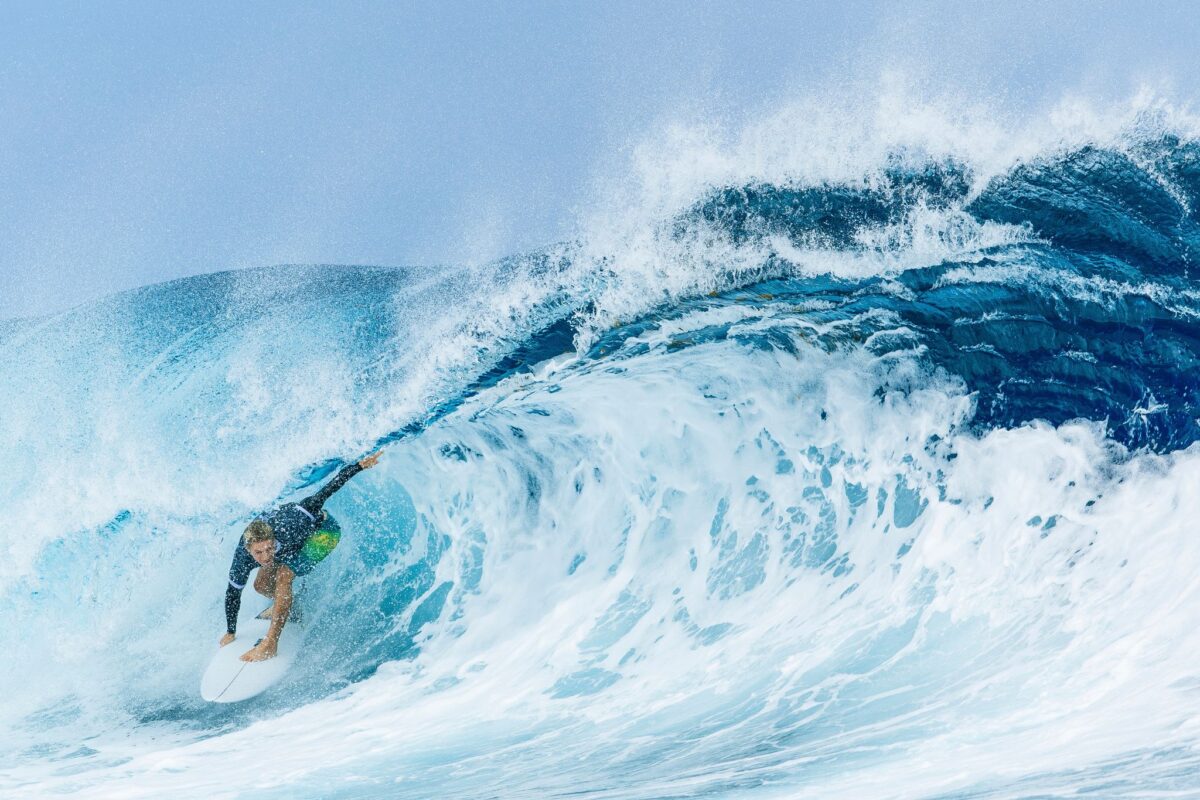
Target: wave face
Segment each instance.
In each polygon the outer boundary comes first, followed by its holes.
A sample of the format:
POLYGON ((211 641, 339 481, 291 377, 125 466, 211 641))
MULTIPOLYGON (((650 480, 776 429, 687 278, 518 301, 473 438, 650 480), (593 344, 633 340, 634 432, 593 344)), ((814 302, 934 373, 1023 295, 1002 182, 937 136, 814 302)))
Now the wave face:
POLYGON ((1200 794, 1200 606, 1196 602, 1200 506, 1200 283, 1200 145, 1183 128, 1139 117, 1116 133, 1059 141, 999 162, 916 137, 794 168, 767 159, 689 184, 669 201, 592 228, 580 241, 483 267, 441 270, 287 267, 207 276, 141 289, 57 316, 0 327, 3 541, 0 679, 11 691, 0 711, 0 792, 16 796, 177 797, 972 797, 1200 794), (198 699, 198 677, 221 631, 224 575, 241 527, 261 509, 309 490, 341 463, 382 443, 387 457, 330 501, 345 530, 341 545, 304 583, 309 643, 286 683, 247 707, 212 707, 198 699))

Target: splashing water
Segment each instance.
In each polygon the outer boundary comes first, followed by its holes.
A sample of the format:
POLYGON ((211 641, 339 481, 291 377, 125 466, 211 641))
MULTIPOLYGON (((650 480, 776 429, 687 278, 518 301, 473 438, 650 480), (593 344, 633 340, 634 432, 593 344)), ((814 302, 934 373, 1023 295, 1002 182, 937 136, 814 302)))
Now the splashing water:
POLYGON ((0 674, 11 691, 0 713, 0 791, 20 797, 72 792, 97 797, 968 797, 1200 795, 1197 568, 1200 464, 1200 300, 1192 266, 1200 253, 1200 152, 1190 121, 1159 102, 1140 100, 1130 113, 1052 119, 1019 135, 884 101, 871 113, 793 109, 730 138, 676 129, 672 147, 644 150, 633 201, 588 221, 580 240, 485 267, 455 270, 289 267, 213 275, 145 288, 55 316, 0 327, 6 410, 0 422, 0 495, 7 510, 0 589, 11 622, 0 631, 0 674), (323 480, 340 461, 383 443, 388 456, 330 501, 346 532, 341 545, 304 583, 310 641, 286 682, 248 707, 209 707, 197 697, 198 676, 220 632, 224 572, 241 527, 258 511, 323 480))

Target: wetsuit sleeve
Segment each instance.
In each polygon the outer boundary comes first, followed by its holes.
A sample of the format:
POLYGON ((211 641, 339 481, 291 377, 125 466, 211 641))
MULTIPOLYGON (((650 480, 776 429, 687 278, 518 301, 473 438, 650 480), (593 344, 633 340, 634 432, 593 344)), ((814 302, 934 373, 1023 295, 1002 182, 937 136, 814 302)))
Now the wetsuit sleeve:
POLYGON ((236 588, 231 584, 227 586, 225 598, 225 611, 227 623, 227 632, 231 634, 236 633, 237 619, 240 608, 241 596, 241 590, 236 588))
POLYGON ((249 554, 239 537, 235 554, 231 564, 225 598, 225 610, 228 633, 235 633, 242 591, 254 566, 253 558, 249 554))
POLYGON ((299 505, 316 518, 325 502, 349 480, 363 470, 356 462, 342 468, 331 481, 315 494, 300 501, 299 505))

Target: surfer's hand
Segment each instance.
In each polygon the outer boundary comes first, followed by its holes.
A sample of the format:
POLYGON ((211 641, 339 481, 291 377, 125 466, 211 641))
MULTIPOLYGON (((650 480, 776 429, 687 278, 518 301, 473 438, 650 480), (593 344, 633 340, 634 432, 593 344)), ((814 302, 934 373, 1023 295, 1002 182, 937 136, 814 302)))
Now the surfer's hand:
POLYGON ((383 451, 381 450, 365 457, 357 463, 363 469, 368 469, 376 465, 381 457, 383 451))
POLYGON ((267 660, 276 656, 276 646, 271 645, 264 641, 241 656, 240 660, 248 662, 255 662, 267 660))
POLYGON ((236 638, 234 633, 227 633, 220 639, 220 646, 223 647, 228 644, 232 642, 236 638))

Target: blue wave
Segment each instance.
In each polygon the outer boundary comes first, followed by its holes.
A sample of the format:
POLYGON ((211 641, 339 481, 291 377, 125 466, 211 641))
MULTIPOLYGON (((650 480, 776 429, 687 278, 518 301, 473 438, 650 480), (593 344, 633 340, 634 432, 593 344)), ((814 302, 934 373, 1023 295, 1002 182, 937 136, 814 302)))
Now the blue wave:
MULTIPOLYGON (((897 152, 882 169, 846 186, 766 183, 715 188, 663 227, 668 237, 689 242, 701 231, 760 259, 710 279, 717 290, 643 299, 639 315, 590 339, 581 334, 622 278, 610 259, 588 264, 574 244, 463 270, 291 267, 209 275, 137 290, 46 319, 0 327, 0 368, 10 406, 0 429, 0 500, 9 508, 11 561, 0 574, 0 597, 17 622, 0 637, 0 677, 11 684, 45 662, 64 663, 4 714, 0 788, 89 787, 141 769, 122 754, 115 731, 143 730, 152 749, 243 735, 251 721, 320 706, 330 695, 392 698, 351 723, 328 710, 335 731, 392 726, 391 712, 499 675, 516 711, 482 734, 447 701, 462 758, 490 759, 504 741, 514 748, 521 791, 555 795, 545 768, 558 764, 569 786, 618 797, 680 793, 683 776, 711 795, 771 786, 818 787, 920 751, 921 742, 1037 705, 1037 678, 1012 679, 1024 663, 1042 664, 1072 697, 1070 652, 1092 640, 1062 620, 1094 600, 1088 588, 1123 581, 1122 505, 1104 522, 1087 511, 1159 464, 1185 464, 1200 422, 1200 291, 1191 272, 1200 247, 1200 145, 1166 136, 1119 150, 1093 146, 1047 155, 985 180, 967 164, 897 152), (307 588, 314 626, 305 661, 288 684, 251 709, 210 709, 194 695, 199 631, 216 632, 222 575, 238 529, 258 510, 319 482, 344 461, 383 444, 392 464, 354 482, 332 502, 349 535, 307 588), (1009 450, 1036 472, 1038 453, 1104 454, 1103 476, 1048 471, 1045 493, 1010 500, 1023 517, 1014 525, 1000 486, 978 479, 982 464, 1015 481, 1009 450), (892 266, 856 273, 796 266, 795 251, 879 259, 892 266), (904 260, 919 219, 934 219, 950 255, 915 264, 904 260), (715 665, 711 686, 674 671, 672 653, 715 665), (1016 577, 995 576, 985 553, 1018 547, 1016 577), (944 535, 951 522, 981 530, 971 547, 944 535), (1066 601, 1053 591, 1091 569, 1066 601), (534 661, 501 655, 506 636, 534 661), (995 603, 983 612, 963 597, 974 591, 995 603), (1005 231, 972 245, 972 230, 1005 231), (557 750, 585 757, 564 768, 557 750)), ((475 773, 447 775, 459 756, 444 750, 401 768, 367 757, 342 762, 375 778, 408 770, 407 796, 483 796, 495 786, 475 773)), ((1125 755, 1079 749, 1079 775, 1124 776, 1125 755)), ((1002 784, 982 761, 963 791, 984 794, 1002 784)), ((294 795, 357 796, 321 782, 287 789, 294 795)), ((1164 740, 1160 757, 1179 767, 1191 756, 1164 740)), ((1032 766, 1022 780, 1048 786, 1050 772, 1032 766)))
POLYGON ((854 317, 876 308, 900 314, 934 364, 963 378, 977 397, 976 427, 1013 426, 1039 419, 1058 424, 1077 417, 1106 422, 1114 438, 1130 446, 1170 451, 1195 442, 1198 433, 1197 284, 1193 273, 1200 249, 1200 229, 1194 208, 1200 192, 1200 148, 1171 139, 1140 145, 1136 156, 1090 147, 1019 167, 970 196, 972 177, 964 167, 942 163, 905 171, 892 166, 874 187, 781 187, 762 185, 721 190, 696 208, 695 216, 718 225, 736 241, 782 235, 798 245, 817 237, 842 248, 861 247, 855 238, 863 229, 902 222, 918 203, 937 208, 959 207, 976 222, 1024 226, 1037 240, 986 248, 966 262, 950 261, 890 277, 856 281, 816 278, 767 281, 727 295, 726 301, 746 302, 764 294, 799 301, 821 298, 834 305, 824 315, 854 317))

